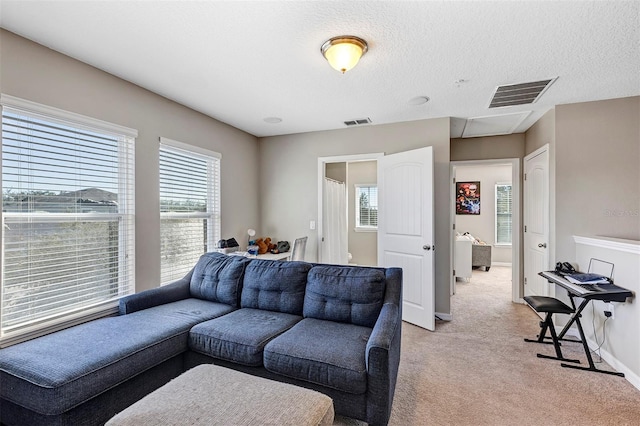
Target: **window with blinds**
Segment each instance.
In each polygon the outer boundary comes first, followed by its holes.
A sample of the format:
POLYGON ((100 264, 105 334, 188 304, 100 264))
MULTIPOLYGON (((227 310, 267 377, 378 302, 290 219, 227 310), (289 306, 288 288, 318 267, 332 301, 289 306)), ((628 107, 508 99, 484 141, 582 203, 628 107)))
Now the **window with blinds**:
POLYGON ((511 184, 496 184, 495 189, 496 216, 495 229, 496 230, 495 241, 497 245, 510 245, 512 242, 512 188, 511 184))
POLYGON ((160 227, 161 247, 161 283, 166 284, 181 278, 189 272, 202 254, 213 249, 220 238, 220 154, 167 139, 160 138, 160 211, 161 223, 160 227))
POLYGON ((356 230, 376 230, 378 223, 378 193, 376 185, 355 185, 356 203, 355 216, 356 230))
POLYGON ((2 279, 0 297, 0 338, 16 334, 34 333, 38 330, 114 307, 117 298, 134 292, 134 140, 136 131, 19 99, 2 95, 2 279))

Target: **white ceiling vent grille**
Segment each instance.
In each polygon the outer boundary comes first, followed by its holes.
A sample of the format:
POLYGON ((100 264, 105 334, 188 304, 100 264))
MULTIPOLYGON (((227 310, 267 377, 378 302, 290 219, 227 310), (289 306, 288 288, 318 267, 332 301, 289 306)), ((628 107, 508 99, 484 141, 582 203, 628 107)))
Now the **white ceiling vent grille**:
POLYGON ((344 124, 347 126, 355 126, 360 125, 369 124, 372 122, 370 118, 364 118, 362 119, 356 119, 352 120, 344 121, 344 124))
POLYGON ((498 86, 490 102, 489 108, 493 108, 518 105, 531 104, 537 101, 539 98, 557 78, 556 78, 532 82, 508 85, 498 86))

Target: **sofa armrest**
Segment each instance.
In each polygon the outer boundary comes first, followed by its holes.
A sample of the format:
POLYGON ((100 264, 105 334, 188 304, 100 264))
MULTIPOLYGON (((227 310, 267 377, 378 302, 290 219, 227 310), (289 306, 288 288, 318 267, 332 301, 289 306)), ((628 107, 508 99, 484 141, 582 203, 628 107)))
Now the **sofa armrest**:
POLYGON ((393 304, 384 304, 379 317, 368 341, 366 348, 366 367, 370 374, 374 368, 385 368, 389 366, 386 360, 389 356, 389 352, 393 344, 399 344, 399 342, 394 342, 394 338, 396 334, 397 329, 401 327, 401 320, 398 316, 399 312, 398 306, 393 304), (377 365, 376 362, 380 360, 386 361, 381 365, 377 365))
POLYGON ((387 289, 385 295, 385 301, 367 344, 365 358, 368 379, 367 400, 367 422, 374 424, 387 424, 390 415, 397 377, 400 358, 402 315, 402 270, 398 268, 388 268, 387 273, 387 289))
POLYGON ((399 346, 400 341, 394 342, 395 335, 399 336, 398 331, 401 327, 402 319, 401 307, 402 307, 402 268, 388 268, 385 270, 386 280, 386 290, 385 292, 383 306, 373 329, 366 348, 367 352, 366 361, 368 364, 370 355, 370 351, 376 348, 389 351, 396 342, 399 346))
POLYGON ((144 291, 124 297, 119 300, 119 314, 124 315, 156 306, 177 301, 191 297, 190 294, 190 284, 192 271, 186 276, 170 284, 156 288, 144 291))

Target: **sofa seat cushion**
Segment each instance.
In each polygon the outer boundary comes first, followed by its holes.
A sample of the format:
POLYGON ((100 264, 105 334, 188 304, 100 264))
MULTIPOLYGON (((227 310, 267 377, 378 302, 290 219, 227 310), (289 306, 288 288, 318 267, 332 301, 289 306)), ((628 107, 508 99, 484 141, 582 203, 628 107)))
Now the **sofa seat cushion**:
POLYGON ((126 315, 104 318, 82 324, 0 350, 0 396, 16 404, 45 415, 58 415, 94 397, 144 371, 187 350, 188 331, 195 324, 217 317, 233 310, 230 306, 191 298, 155 307, 126 315))
POLYGON ((268 371, 292 378, 310 382, 353 394, 361 394, 367 391, 367 373, 365 363, 365 355, 366 345, 372 330, 371 328, 344 323, 305 318, 293 327, 267 344, 264 351, 264 366, 268 371))
POLYGON ((263 366, 263 353, 265 345, 274 338, 292 327, 301 320, 301 316, 278 312, 246 308, 242 308, 224 316, 194 326, 189 333, 189 346, 193 351, 217 358, 249 366, 263 366))
POLYGON ((241 296, 241 307, 267 310, 288 313, 296 315, 302 315, 307 275, 313 265, 303 262, 287 262, 268 260, 256 260, 251 261, 246 269, 241 296))
POLYGON ((385 270, 378 268, 328 265, 319 265, 314 267, 309 271, 304 302, 303 314, 304 318, 313 318, 354 324, 372 328, 375 324, 383 304, 386 284, 385 270))

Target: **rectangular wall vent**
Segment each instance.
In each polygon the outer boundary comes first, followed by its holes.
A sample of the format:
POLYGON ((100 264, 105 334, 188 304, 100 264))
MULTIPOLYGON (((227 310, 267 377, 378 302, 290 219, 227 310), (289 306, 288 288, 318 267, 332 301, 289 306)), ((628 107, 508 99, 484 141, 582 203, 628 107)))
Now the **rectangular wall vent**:
POLYGON ((489 108, 493 108, 518 105, 531 104, 537 101, 539 98, 557 78, 532 82, 498 86, 490 102, 489 108))
POLYGON ((362 118, 364 119, 359 119, 344 121, 344 124, 347 126, 353 126, 360 125, 369 124, 372 122, 370 118, 362 118))

